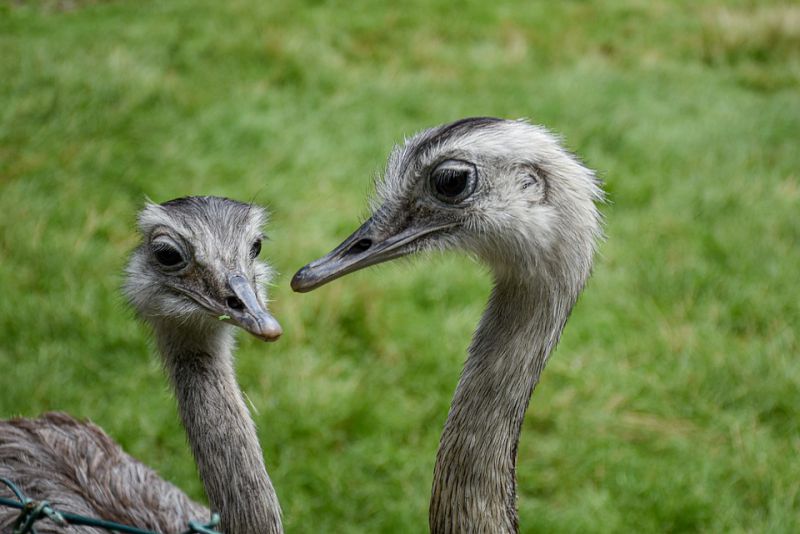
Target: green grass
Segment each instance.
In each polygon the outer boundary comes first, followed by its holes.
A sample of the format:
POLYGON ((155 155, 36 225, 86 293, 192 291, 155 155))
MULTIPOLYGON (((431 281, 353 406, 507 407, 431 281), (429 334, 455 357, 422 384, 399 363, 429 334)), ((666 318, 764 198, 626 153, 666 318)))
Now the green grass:
POLYGON ((370 183, 393 143, 422 128, 468 115, 527 116, 552 128, 604 178, 612 202, 605 207, 608 234, 593 275, 533 398, 519 447, 519 506, 523 532, 799 532, 800 522, 800 9, 795 2, 722 1, 498 2, 376 2, 140 1, 0 1, 0 417, 61 409, 96 421, 128 450, 199 499, 203 492, 145 329, 137 324, 119 296, 122 266, 135 241, 134 218, 146 195, 159 201, 187 194, 219 194, 269 205, 273 215, 264 254, 280 272, 271 296, 286 336, 270 347, 242 336, 239 378, 254 405, 265 454, 291 532, 419 532, 427 529, 427 503, 437 442, 473 327, 491 283, 482 268, 457 255, 391 265, 351 276, 309 295, 292 295, 287 282, 295 269, 336 245, 359 222, 370 183))

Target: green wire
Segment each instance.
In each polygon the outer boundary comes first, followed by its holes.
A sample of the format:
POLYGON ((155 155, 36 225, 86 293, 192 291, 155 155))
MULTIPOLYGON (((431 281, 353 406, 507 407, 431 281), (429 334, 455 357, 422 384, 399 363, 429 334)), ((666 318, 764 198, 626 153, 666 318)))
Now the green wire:
MULTIPOLYGON (((160 534, 155 532, 100 519, 83 516, 66 512, 57 511, 51 507, 47 501, 36 501, 26 498, 20 489, 8 479, 0 477, 0 481, 12 491, 18 500, 13 500, 0 497, 0 505, 18 509, 22 511, 20 515, 14 524, 14 534, 36 534, 34 523, 46 517, 58 524, 68 524, 97 527, 112 531, 133 534, 160 534)), ((221 534, 212 529, 219 524, 219 514, 212 514, 211 522, 204 524, 194 521, 189 521, 188 530, 180 534, 221 534)))

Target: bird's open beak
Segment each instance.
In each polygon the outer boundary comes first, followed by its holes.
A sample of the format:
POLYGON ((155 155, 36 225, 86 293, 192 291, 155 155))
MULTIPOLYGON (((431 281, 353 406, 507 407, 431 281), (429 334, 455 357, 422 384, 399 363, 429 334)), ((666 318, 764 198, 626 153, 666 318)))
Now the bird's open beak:
POLYGON ((364 268, 404 256, 413 251, 409 245, 423 236, 451 226, 421 227, 410 226, 396 233, 388 235, 379 230, 373 219, 369 219, 357 230, 335 249, 325 256, 301 268, 294 276, 291 282, 292 289, 297 292, 308 292, 345 275, 364 268))
POLYGON ((243 276, 239 274, 230 274, 228 278, 228 285, 239 300, 235 307, 229 306, 226 312, 231 321, 255 336, 266 341, 276 341, 282 334, 282 328, 278 322, 266 309, 260 302, 250 282, 243 276))

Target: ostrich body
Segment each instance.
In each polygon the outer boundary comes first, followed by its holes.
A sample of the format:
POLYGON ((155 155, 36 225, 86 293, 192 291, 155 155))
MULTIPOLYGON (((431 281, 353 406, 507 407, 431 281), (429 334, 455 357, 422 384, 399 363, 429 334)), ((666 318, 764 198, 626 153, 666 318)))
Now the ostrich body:
MULTIPOLYGON (((125 293, 141 318, 151 325, 165 369, 175 393, 181 418, 212 510, 220 514, 220 529, 226 533, 282 533, 278 500, 266 470, 256 432, 235 377, 233 323, 262 339, 272 341, 281 335, 280 326, 265 309, 266 295, 261 284, 271 274, 267 265, 258 261, 265 213, 261 208, 227 199, 211 197, 187 197, 159 205, 148 204, 139 215, 139 228, 143 239, 128 263, 125 293)), ((189 521, 207 519, 211 513, 129 455, 96 425, 53 412, 38 419, 14 419, 0 422, 0 475, 16 482, 30 498, 49 501, 56 509, 101 518, 161 532, 184 532, 189 521)), ((18 512, 0 507, 0 528, 8 527, 18 512)), ((40 532, 64 531, 45 519, 36 525, 40 532)))
POLYGON ((424 250, 459 248, 481 259, 493 273, 494 285, 489 302, 474 335, 441 438, 435 466, 429 518, 432 533, 481 532, 518 532, 515 470, 519 433, 530 397, 551 352, 559 338, 569 314, 589 276, 596 244, 601 235, 601 218, 596 206, 604 196, 594 175, 562 147, 548 131, 527 122, 475 117, 424 131, 392 151, 383 180, 379 182, 372 217, 331 253, 299 270, 291 284, 296 291, 309 291, 338 277, 368 266, 424 250))

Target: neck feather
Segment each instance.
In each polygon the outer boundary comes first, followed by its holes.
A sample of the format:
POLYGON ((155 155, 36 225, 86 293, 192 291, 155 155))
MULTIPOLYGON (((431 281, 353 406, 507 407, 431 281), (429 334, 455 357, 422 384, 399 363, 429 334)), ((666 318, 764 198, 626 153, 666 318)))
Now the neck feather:
POLYGON ((231 329, 221 325, 215 332, 178 330, 175 326, 160 325, 156 331, 159 346, 176 395, 180 414, 212 511, 219 513, 221 520, 220 530, 229 534, 240 534, 257 532, 282 533, 280 509, 276 494, 266 470, 256 430, 236 380, 232 352, 234 342, 231 329))
POLYGON ((556 344, 577 294, 543 282, 522 282, 511 277, 496 281, 490 300, 471 343, 467 360, 455 394, 440 442, 435 469, 429 519, 432 534, 464 532, 517 532, 515 463, 520 430, 531 395, 552 349, 556 344))

